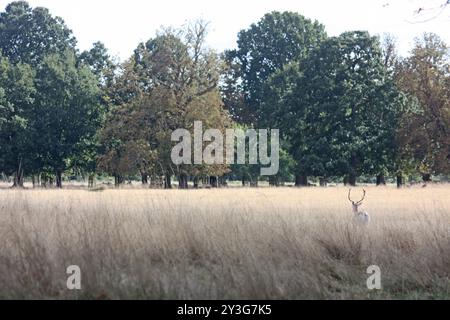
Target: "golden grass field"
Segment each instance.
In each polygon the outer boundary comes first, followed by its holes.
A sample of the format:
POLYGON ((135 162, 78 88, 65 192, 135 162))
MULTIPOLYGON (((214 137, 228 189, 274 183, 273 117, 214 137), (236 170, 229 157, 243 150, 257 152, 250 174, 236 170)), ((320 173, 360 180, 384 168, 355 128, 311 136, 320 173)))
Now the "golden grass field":
MULTIPOLYGON (((67 299, 260 299, 450 299, 450 186, 430 186, 424 188, 366 187, 367 193, 363 208, 370 213, 372 221, 366 228, 351 223, 352 214, 346 188, 279 188, 199 190, 159 190, 139 189, 92 192, 85 190, 0 190, 0 299, 67 299), (82 290, 69 291, 66 286, 66 268, 69 264, 81 267, 82 290), (382 290, 368 290, 366 268, 377 264, 381 269, 382 290)), ((361 189, 356 187, 353 192, 356 199, 361 189)))

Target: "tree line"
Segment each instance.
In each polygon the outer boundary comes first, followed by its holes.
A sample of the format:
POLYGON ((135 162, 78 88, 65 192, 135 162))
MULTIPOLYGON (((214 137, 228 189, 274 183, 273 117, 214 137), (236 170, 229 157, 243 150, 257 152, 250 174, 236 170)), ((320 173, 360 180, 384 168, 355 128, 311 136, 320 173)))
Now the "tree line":
POLYGON ((276 186, 292 181, 297 186, 306 186, 313 178, 322 184, 338 180, 354 186, 360 176, 375 176, 377 184, 384 184, 387 176, 395 177, 399 186, 404 184, 406 175, 420 175, 426 182, 434 175, 450 175, 450 89, 449 48, 437 35, 426 33, 415 44, 408 57, 399 57, 393 37, 375 37, 364 31, 350 31, 334 37, 328 36, 323 25, 292 12, 271 12, 237 35, 237 48, 219 54, 206 45, 208 24, 201 20, 188 23, 180 28, 163 28, 151 39, 138 45, 131 56, 125 61, 114 59, 102 43, 97 41, 90 50, 79 52, 75 38, 62 19, 51 15, 47 8, 32 8, 25 0, 9 3, 0 16, 0 171, 4 177, 11 178, 15 187, 23 187, 25 178, 31 179, 34 185, 62 187, 63 177, 87 176, 91 187, 97 174, 114 176, 116 186, 138 176, 146 184, 171 188, 174 176, 180 188, 188 188, 189 181, 197 188, 201 183, 216 187, 231 179, 256 186, 261 178, 258 165, 174 165, 171 160, 171 133, 178 128, 193 129, 194 121, 202 121, 205 128, 278 128, 281 135, 280 169, 278 174, 269 178, 269 184, 276 186))

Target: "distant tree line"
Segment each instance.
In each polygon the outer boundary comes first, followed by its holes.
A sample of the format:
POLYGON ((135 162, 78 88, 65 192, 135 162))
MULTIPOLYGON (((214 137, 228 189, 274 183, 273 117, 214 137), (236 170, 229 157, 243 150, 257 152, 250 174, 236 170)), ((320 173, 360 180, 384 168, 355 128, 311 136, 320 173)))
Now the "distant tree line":
POLYGON ((112 58, 103 44, 97 41, 89 51, 79 52, 75 38, 62 19, 51 15, 46 8, 33 8, 25 1, 11 2, 0 15, 0 173, 13 181, 14 187, 23 187, 25 177, 36 185, 62 187, 63 177, 87 176, 91 187, 97 174, 113 176, 117 186, 138 175, 143 184, 172 188, 172 178, 178 179, 178 188, 188 188, 189 181, 196 187, 203 183, 215 187, 226 183, 227 178, 256 186, 261 179, 257 165, 174 165, 170 158, 172 146, 171 133, 178 128, 193 129, 194 121, 202 121, 205 128, 279 128, 281 136, 280 172, 267 180, 275 187, 291 181, 297 186, 306 186, 311 179, 318 180, 321 185, 338 180, 353 186, 362 175, 376 177, 377 184, 384 184, 387 176, 395 177, 400 187, 408 175, 419 175, 427 182, 432 175, 450 175, 450 90, 449 47, 436 35, 427 33, 417 41, 408 57, 399 57, 393 37, 385 37, 383 42, 364 31, 346 32, 336 37, 328 37, 323 25, 292 12, 271 12, 238 34, 237 48, 219 54, 208 48, 205 42, 208 26, 204 21, 195 21, 179 29, 163 28, 151 39, 138 45, 129 59, 120 63, 112 58))

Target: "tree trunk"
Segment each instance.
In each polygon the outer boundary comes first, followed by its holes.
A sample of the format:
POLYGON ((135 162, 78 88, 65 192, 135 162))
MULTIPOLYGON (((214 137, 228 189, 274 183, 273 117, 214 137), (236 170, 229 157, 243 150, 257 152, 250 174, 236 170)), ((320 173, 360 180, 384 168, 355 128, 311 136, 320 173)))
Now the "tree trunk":
POLYGON ((183 187, 184 189, 188 189, 188 185, 189 177, 187 175, 183 175, 183 187))
POLYGON ((383 174, 379 174, 378 176, 377 174, 376 181, 376 185, 379 186, 383 185, 384 186, 386 185, 385 176, 383 174))
POLYGON ((280 182, 277 176, 270 176, 269 179, 269 185, 274 187, 278 187, 280 186, 280 182))
POLYGON ((159 176, 155 175, 151 175, 149 181, 150 188, 159 188, 161 187, 161 183, 162 179, 159 176))
POLYGON ((403 175, 399 174, 397 174, 396 179, 397 184, 397 188, 402 188, 404 184, 403 177, 403 175))
POLYGON ((23 171, 17 171, 16 173, 15 171, 14 177, 13 188, 23 188, 24 186, 23 175, 23 171))
POLYGON ((226 187, 228 186, 226 178, 223 176, 222 176, 218 178, 218 181, 219 187, 226 187))
POLYGON ((93 174, 89 174, 88 179, 88 188, 92 188, 94 187, 94 183, 95 175, 93 174))
POLYGON ((56 173, 56 187, 60 189, 62 188, 62 172, 61 170, 57 170, 56 173))
POLYGON ((169 175, 165 175, 164 178, 164 189, 172 189, 171 178, 171 176, 169 175))
POLYGON ((141 173, 141 181, 143 185, 147 185, 148 183, 148 175, 145 173, 141 173))
POLYGON ((258 177, 257 175, 255 179, 253 179, 253 178, 250 174, 250 187, 258 187, 259 183, 258 177))
POLYGON ((41 185, 41 174, 34 174, 36 175, 32 175, 32 180, 33 188, 40 187, 41 185))
POLYGON ((45 174, 44 173, 41 177, 41 186, 45 188, 47 188, 48 180, 48 176, 45 174))
POLYGON ((348 176, 348 183, 349 185, 354 187, 355 185, 356 187, 356 178, 357 180, 356 174, 352 173, 351 172, 348 176))
POLYGON ((319 178, 319 185, 322 187, 327 187, 327 183, 328 183, 326 179, 327 178, 319 178))
POLYGON ((178 176, 179 188, 180 189, 188 189, 188 178, 186 174, 181 174, 178 176))
POLYGON ((305 175, 296 175, 295 182, 295 186, 297 187, 308 186, 308 177, 305 175))
POLYGON ((19 170, 15 172, 14 177, 13 188, 23 188, 24 186, 23 174, 23 170, 19 170))
POLYGON ((18 167, 15 173, 14 172, 14 177, 13 188, 23 188, 24 186, 24 171, 22 165, 22 160, 20 160, 19 163, 18 167))
POLYGON ((426 183, 431 182, 431 174, 423 174, 422 177, 423 182, 426 184, 426 183))
POLYGON ((212 188, 218 188, 218 181, 217 176, 210 176, 210 184, 212 188))
POLYGON ((194 177, 193 181, 193 185, 194 189, 198 189, 199 187, 199 179, 196 175, 196 177, 194 177))
POLYGON ((242 187, 245 187, 246 185, 246 179, 244 174, 242 177, 242 187))
POLYGON ((118 174, 114 176, 115 178, 115 186, 116 188, 123 184, 124 182, 124 177, 118 174))

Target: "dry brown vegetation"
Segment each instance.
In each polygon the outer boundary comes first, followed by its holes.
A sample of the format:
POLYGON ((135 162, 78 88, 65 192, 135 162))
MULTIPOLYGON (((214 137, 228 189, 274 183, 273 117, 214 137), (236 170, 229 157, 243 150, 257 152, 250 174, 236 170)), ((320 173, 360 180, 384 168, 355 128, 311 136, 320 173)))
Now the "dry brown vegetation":
POLYGON ((364 209, 371 214, 372 222, 367 228, 351 225, 351 211, 346 188, 303 189, 287 188, 234 189, 186 191, 144 190, 108 190, 101 192, 78 190, 0 190, 0 298, 89 299, 235 299, 283 299, 450 298, 450 186, 432 186, 427 188, 414 188, 399 190, 392 188, 368 188, 364 209), (366 286, 366 267, 376 264, 381 268, 383 290, 370 292, 366 286), (66 287, 66 268, 70 265, 79 265, 82 273, 82 291, 69 291, 66 287))

